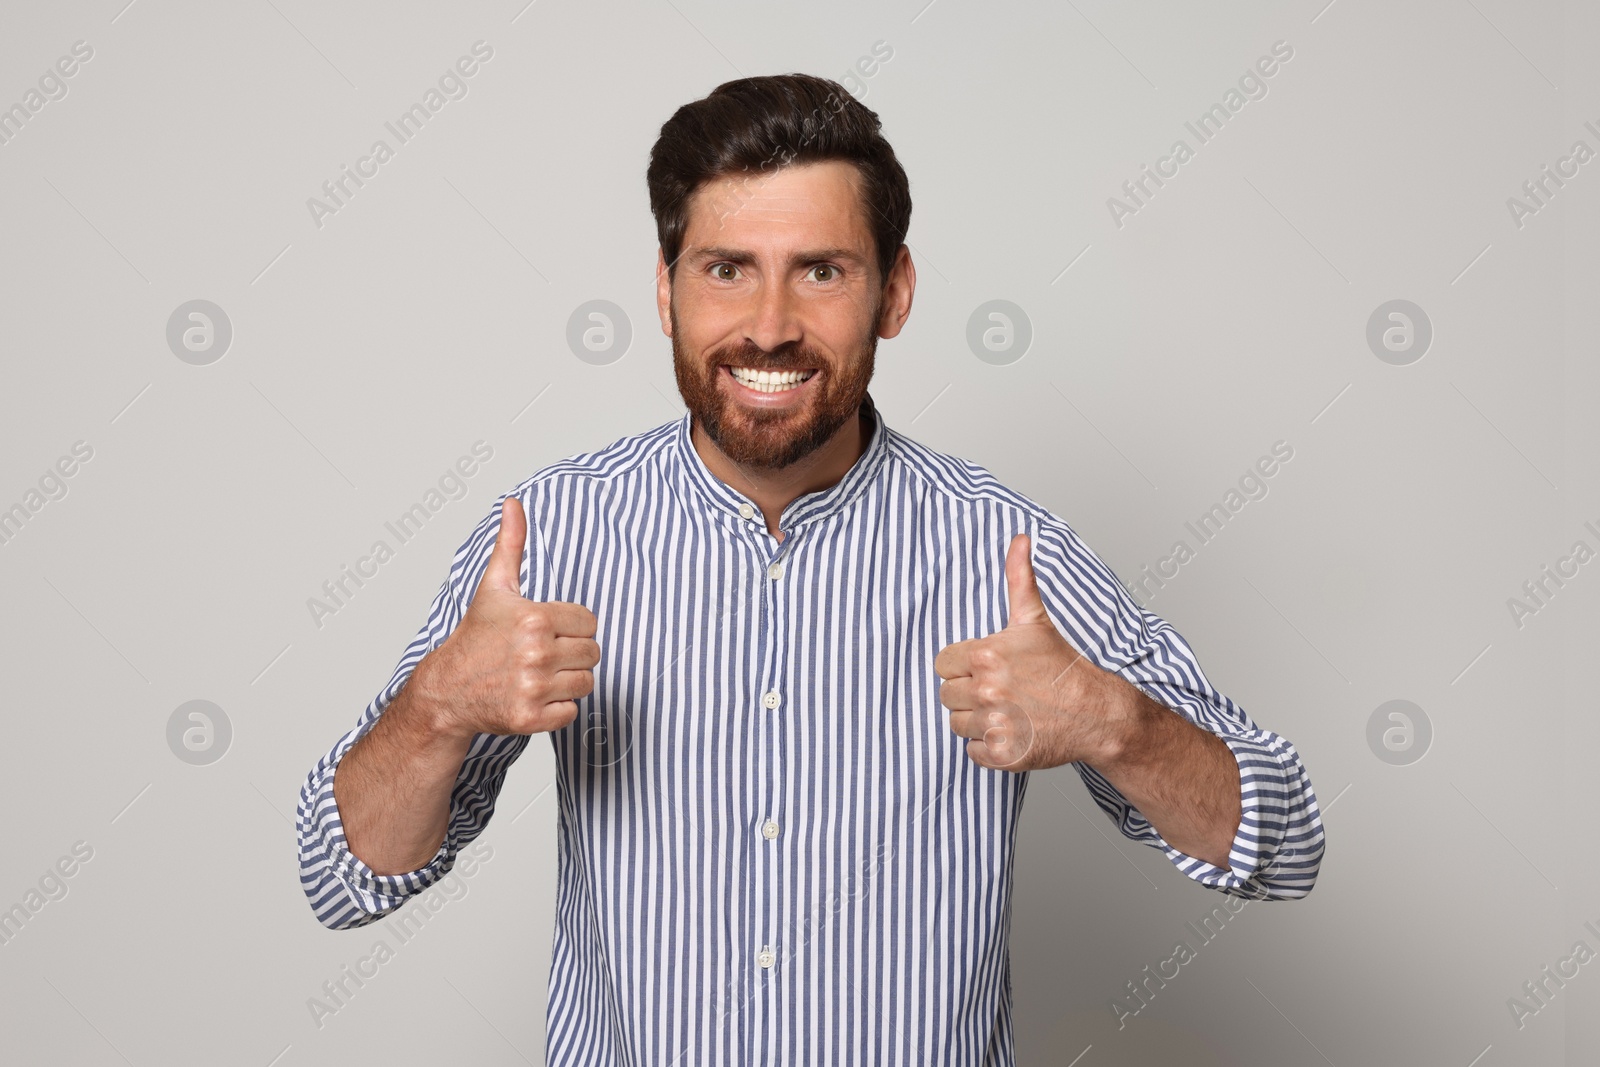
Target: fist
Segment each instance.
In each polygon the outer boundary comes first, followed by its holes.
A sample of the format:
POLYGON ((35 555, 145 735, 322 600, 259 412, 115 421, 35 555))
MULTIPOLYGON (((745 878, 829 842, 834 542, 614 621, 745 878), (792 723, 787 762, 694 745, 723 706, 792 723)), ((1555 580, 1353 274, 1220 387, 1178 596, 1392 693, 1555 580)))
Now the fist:
POLYGON ((1016 771, 1047 768, 1083 759, 1097 751, 1097 743, 1108 729, 1105 711, 1115 678, 1085 659, 1053 625, 1040 598, 1030 559, 1031 539, 1022 533, 1011 540, 1006 559, 1006 579, 1009 614, 1006 628, 989 636, 950 644, 937 655, 934 668, 942 680, 939 700, 950 712, 950 727, 956 735, 968 738, 967 755, 984 767, 1016 771))
POLYGON ((527 523, 520 499, 509 495, 503 503, 497 539, 471 604, 451 636, 417 666, 420 675, 427 666, 423 687, 446 730, 452 733, 529 734, 555 730, 570 724, 577 715, 576 700, 594 691, 593 669, 599 660, 595 615, 581 604, 562 602, 536 603, 521 596, 520 569, 527 541, 527 523))

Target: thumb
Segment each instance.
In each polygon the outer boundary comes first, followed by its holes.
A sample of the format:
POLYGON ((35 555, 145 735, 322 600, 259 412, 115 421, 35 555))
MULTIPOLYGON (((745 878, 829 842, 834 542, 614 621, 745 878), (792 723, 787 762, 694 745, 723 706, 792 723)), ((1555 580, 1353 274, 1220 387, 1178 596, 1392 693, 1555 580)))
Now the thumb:
POLYGON ((527 540, 527 523, 520 498, 508 495, 502 504, 501 519, 497 539, 480 581, 479 588, 502 588, 521 595, 520 571, 527 540))
POLYGON ((1008 627, 1013 625, 1047 622, 1048 618, 1038 590, 1030 558, 1031 540, 1027 534, 1019 534, 1011 540, 1006 559, 1006 578, 1009 607, 1008 627))

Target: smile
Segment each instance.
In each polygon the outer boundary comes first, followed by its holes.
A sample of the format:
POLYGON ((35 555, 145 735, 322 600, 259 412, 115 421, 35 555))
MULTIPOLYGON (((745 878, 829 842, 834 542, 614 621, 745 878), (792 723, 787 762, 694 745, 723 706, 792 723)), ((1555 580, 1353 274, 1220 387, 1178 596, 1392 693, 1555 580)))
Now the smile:
POLYGON ((786 392, 797 387, 814 376, 816 370, 776 371, 757 370, 737 367, 728 367, 731 376, 741 384, 755 391, 766 393, 786 392))

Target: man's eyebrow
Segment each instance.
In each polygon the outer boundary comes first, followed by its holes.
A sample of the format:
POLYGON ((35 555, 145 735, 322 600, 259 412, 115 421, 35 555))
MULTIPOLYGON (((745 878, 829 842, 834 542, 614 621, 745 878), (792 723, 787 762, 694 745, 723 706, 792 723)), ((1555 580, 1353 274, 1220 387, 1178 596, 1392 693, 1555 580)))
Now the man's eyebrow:
MULTIPOLYGON (((866 265, 866 259, 854 250, 840 247, 797 251, 789 257, 789 266, 794 267, 829 260, 841 260, 861 266, 866 265)), ((697 262, 726 261, 738 265, 754 263, 756 256, 750 250, 717 246, 690 249, 683 257, 697 262)))

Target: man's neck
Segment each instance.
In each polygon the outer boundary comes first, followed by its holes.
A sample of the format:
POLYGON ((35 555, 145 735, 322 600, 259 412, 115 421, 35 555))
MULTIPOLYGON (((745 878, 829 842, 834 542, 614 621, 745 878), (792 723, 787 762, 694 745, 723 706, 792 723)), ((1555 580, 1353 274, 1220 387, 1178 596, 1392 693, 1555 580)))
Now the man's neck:
POLYGON ((768 530, 781 542, 787 533, 778 528, 779 519, 789 503, 803 495, 833 486, 843 478, 865 452, 871 426, 859 410, 855 417, 846 421, 824 445, 787 467, 775 470, 752 468, 735 463, 710 440, 697 420, 692 421, 691 440, 708 469, 720 480, 748 496, 761 509, 768 530))

